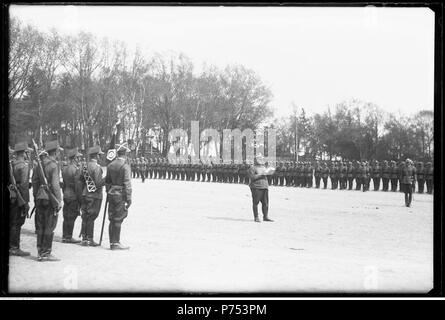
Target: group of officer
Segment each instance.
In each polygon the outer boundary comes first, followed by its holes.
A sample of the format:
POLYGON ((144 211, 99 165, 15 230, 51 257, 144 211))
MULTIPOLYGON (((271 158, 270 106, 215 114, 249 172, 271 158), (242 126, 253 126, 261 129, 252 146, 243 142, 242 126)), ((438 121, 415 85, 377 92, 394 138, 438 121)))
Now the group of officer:
MULTIPOLYGON (((375 161, 317 161, 313 162, 303 161, 283 161, 277 162, 274 174, 267 176, 268 184, 275 186, 287 186, 313 188, 311 187, 328 189, 328 178, 331 183, 331 189, 348 190, 359 190, 368 191, 372 182, 374 191, 382 190, 387 191, 402 191, 401 180, 402 169, 406 166, 406 161, 375 161)), ((241 164, 209 163, 170 163, 167 158, 158 157, 150 158, 139 157, 130 159, 130 163, 132 171, 132 178, 151 179, 164 179, 190 181, 236 183, 249 184, 248 171, 251 164, 245 162, 241 164)), ((426 192, 432 195, 434 169, 431 162, 424 163, 420 161, 415 164, 417 176, 417 193, 424 193, 426 184, 426 192)), ((266 161, 265 166, 269 166, 266 161)))
POLYGON ((128 209, 131 204, 131 169, 126 158, 127 154, 130 150, 125 143, 115 145, 117 155, 107 166, 106 176, 104 176, 102 168, 98 162, 99 156, 103 154, 99 146, 94 146, 88 149, 88 161, 84 161, 84 157, 76 147, 65 151, 66 161, 60 162, 62 149, 57 141, 50 141, 45 144, 44 150, 39 150, 34 160, 30 160, 33 149, 29 148, 27 142, 16 143, 11 153, 11 170, 13 177, 9 183, 16 183, 10 190, 17 190, 11 193, 10 202, 10 241, 9 254, 17 256, 27 256, 31 254, 20 249, 20 237, 21 229, 27 217, 31 218, 34 211, 35 227, 37 242, 38 261, 59 261, 52 253, 52 246, 54 233, 58 219, 58 214, 63 207, 63 229, 62 242, 94 247, 101 245, 93 240, 95 221, 99 214, 103 201, 103 188, 106 188, 108 210, 110 250, 122 250, 130 249, 120 243, 121 226, 128 213, 128 209), (75 222, 79 214, 81 218, 81 240, 75 239, 73 233, 75 222), (31 186, 34 200, 34 209, 29 213, 30 190, 31 186), (25 201, 18 201, 18 194, 25 201))

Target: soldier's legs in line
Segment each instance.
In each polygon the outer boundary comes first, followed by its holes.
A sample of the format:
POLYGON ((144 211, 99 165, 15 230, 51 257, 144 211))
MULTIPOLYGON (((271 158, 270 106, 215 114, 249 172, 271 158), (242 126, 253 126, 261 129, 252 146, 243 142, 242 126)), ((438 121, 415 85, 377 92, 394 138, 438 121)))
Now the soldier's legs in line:
POLYGON ((312 178, 308 178, 308 182, 307 186, 308 188, 312 188, 313 184, 313 179, 312 178))
POLYGON ((42 248, 43 254, 51 254, 52 250, 52 245, 53 241, 54 231, 57 225, 58 220, 58 216, 55 212, 53 208, 49 206, 47 211, 46 212, 47 215, 44 229, 43 246, 42 248))
POLYGON ((323 189, 327 189, 327 178, 322 178, 323 182, 323 189))
POLYGON ((93 240, 94 234, 94 223, 99 214, 101 206, 102 199, 98 199, 89 197, 85 197, 83 206, 82 215, 82 229, 83 240, 93 240))
POLYGON ((366 178, 363 178, 362 181, 362 189, 363 191, 367 191, 367 182, 366 178))
POLYGON ((63 212, 63 234, 62 238, 65 239, 70 239, 72 238, 75 221, 77 217, 79 214, 79 205, 77 200, 72 200, 64 199, 63 212))
POLYGON ((418 180, 418 193, 424 193, 424 189, 425 181, 423 180, 418 180))
POLYGON ((331 177, 331 190, 334 190, 335 188, 335 179, 332 179, 331 177))
POLYGON ((43 249, 44 235, 44 231, 46 218, 45 211, 47 209, 48 205, 43 205, 41 201, 37 199, 36 204, 36 210, 34 216, 35 227, 36 237, 36 242, 38 254, 38 256, 41 256, 43 252, 42 247, 43 249))
POLYGON ((25 221, 26 216, 24 215, 26 214, 22 207, 18 207, 14 205, 10 207, 10 216, 9 214, 10 219, 9 224, 10 222, 10 239, 9 248, 12 249, 19 249, 20 247, 20 239, 21 229, 25 221))
POLYGON ((121 226, 124 220, 128 216, 128 211, 126 208, 125 203, 122 199, 122 196, 115 196, 109 199, 109 209, 108 213, 109 223, 109 235, 110 245, 120 243, 121 226))
POLYGON ((426 182, 427 188, 427 192, 428 194, 432 194, 433 188, 433 181, 431 180, 427 180, 426 182))

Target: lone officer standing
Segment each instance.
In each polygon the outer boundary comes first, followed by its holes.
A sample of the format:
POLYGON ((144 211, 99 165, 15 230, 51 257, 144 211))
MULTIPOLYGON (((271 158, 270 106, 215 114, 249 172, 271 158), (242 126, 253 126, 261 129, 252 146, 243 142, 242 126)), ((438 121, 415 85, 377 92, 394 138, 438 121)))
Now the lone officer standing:
MULTIPOLYGON (((9 217, 10 219, 10 233, 9 254, 15 256, 30 256, 29 252, 22 251, 20 248, 20 239, 21 229, 25 221, 29 208, 29 176, 30 172, 28 163, 25 160, 25 153, 29 148, 26 142, 16 143, 15 148, 14 146, 15 159, 11 161, 12 172, 11 172, 14 177, 16 190, 19 192, 24 201, 24 204, 19 204, 17 193, 11 200, 9 217)), ((10 181, 11 185, 14 182, 10 181)))
POLYGON ((264 159, 261 155, 257 155, 254 161, 254 165, 249 168, 248 173, 250 180, 250 187, 252 196, 254 219, 255 222, 260 222, 258 215, 258 205, 260 201, 262 204, 263 221, 273 222, 274 221, 268 218, 268 206, 269 202, 268 193, 268 184, 267 180, 266 175, 273 173, 274 170, 271 168, 267 169, 264 165, 264 159))
POLYGON ((101 167, 98 163, 98 155, 103 154, 99 146, 94 146, 88 149, 88 153, 90 160, 83 169, 83 176, 81 179, 83 188, 82 197, 83 197, 81 206, 82 216, 82 246, 90 246, 94 247, 100 245, 93 241, 94 233, 94 223, 99 214, 103 197, 103 187, 105 183, 103 176, 103 172, 101 167))
POLYGON ((60 179, 58 165, 56 158, 56 154, 59 147, 58 141, 51 141, 45 144, 45 152, 37 156, 41 156, 43 173, 45 175, 48 185, 47 187, 44 186, 44 178, 40 175, 40 170, 34 169, 32 178, 33 194, 35 201, 36 210, 35 219, 35 225, 37 237, 38 261, 58 261, 59 259, 52 255, 52 245, 54 233, 58 219, 58 213, 61 209, 62 196, 60 186, 60 179), (56 208, 50 201, 47 192, 52 192, 58 201, 56 208), (50 190, 45 190, 47 188, 50 190))
POLYGON ((109 206, 108 212, 109 222, 109 228, 110 250, 126 250, 130 248, 120 243, 121 226, 128 213, 128 209, 131 204, 131 195, 132 191, 130 178, 131 172, 130 168, 126 162, 126 153, 130 151, 126 143, 120 144, 122 145, 116 144, 117 158, 110 163, 107 167, 107 172, 105 180, 109 206))
POLYGON ((80 206, 82 191, 80 182, 81 172, 79 166, 78 159, 83 155, 75 148, 67 151, 67 155, 69 159, 69 164, 63 168, 62 172, 63 184, 63 230, 62 243, 79 243, 80 241, 72 237, 75 221, 80 213, 80 206))
POLYGON ((400 182, 401 180, 400 186, 405 196, 405 204, 408 208, 409 207, 411 206, 412 198, 413 186, 415 185, 417 178, 416 173, 416 169, 413 165, 413 163, 410 159, 406 159, 406 165, 401 168, 400 182))

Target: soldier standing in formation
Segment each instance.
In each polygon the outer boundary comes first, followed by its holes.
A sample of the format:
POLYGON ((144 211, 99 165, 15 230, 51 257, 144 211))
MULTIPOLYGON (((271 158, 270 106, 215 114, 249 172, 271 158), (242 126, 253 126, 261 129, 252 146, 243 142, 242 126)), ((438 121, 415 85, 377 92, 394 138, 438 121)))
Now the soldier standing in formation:
POLYGON ((425 169, 423 165, 423 162, 419 162, 418 161, 416 170, 417 172, 418 190, 419 193, 424 193, 425 179, 425 169))
POLYGON ((126 143, 120 145, 116 144, 117 158, 112 161, 107 167, 107 172, 105 180, 108 198, 109 236, 111 250, 126 250, 130 248, 120 243, 121 225, 128 214, 128 210, 132 202, 131 199, 132 194, 131 181, 131 172, 130 168, 126 162, 126 153, 130 151, 126 143))
POLYGON ((322 173, 322 169, 320 165, 319 161, 316 161, 316 163, 314 169, 315 185, 317 189, 320 188, 320 182, 322 173))
POLYGON ((81 244, 84 246, 90 246, 94 247, 99 245, 94 240, 94 223, 99 214, 103 197, 103 187, 105 183, 101 166, 98 163, 98 155, 103 154, 99 146, 94 146, 88 149, 89 161, 86 165, 86 171, 81 180, 83 188, 81 209, 82 215, 82 240, 81 244), (87 175, 94 184, 95 188, 91 189, 87 185, 87 175))
POLYGON ((339 174, 340 186, 340 190, 346 190, 347 188, 347 168, 342 161, 341 163, 340 161, 339 174))
POLYGON ((25 160, 25 153, 29 148, 26 142, 16 143, 14 150, 15 158, 12 162, 12 174, 14 177, 17 189, 25 202, 22 206, 18 204, 17 195, 11 199, 10 206, 9 220, 10 226, 10 233, 9 254, 15 256, 30 256, 29 252, 22 251, 20 248, 20 239, 21 229, 24 223, 29 210, 29 176, 30 174, 29 165, 25 160))
POLYGON ((348 191, 353 189, 354 173, 354 167, 352 166, 352 162, 348 162, 347 171, 348 191))
POLYGON ((382 185, 383 183, 382 190, 384 191, 388 191, 389 187, 389 182, 391 175, 391 169, 388 164, 388 161, 384 159, 382 169, 381 168, 382 173, 382 185))
POLYGON ((405 204, 408 208, 409 207, 411 206, 412 198, 413 186, 414 186, 417 179, 416 174, 416 169, 413 165, 413 162, 409 159, 407 159, 404 166, 401 169, 400 181, 401 185, 400 186, 405 195, 405 204))
POLYGON ((81 171, 79 167, 79 158, 83 155, 75 148, 67 151, 67 156, 70 162, 62 168, 63 188, 63 230, 62 243, 80 243, 81 240, 73 239, 72 235, 75 222, 80 213, 80 207, 82 192, 80 181, 81 181, 81 171))
POLYGON ((44 186, 44 179, 36 168, 33 171, 32 183, 36 209, 35 218, 35 224, 37 239, 38 261, 59 261, 52 253, 52 246, 54 231, 57 225, 58 217, 58 213, 61 209, 62 196, 60 186, 60 178, 58 164, 56 160, 56 154, 59 149, 59 145, 57 141, 50 141, 45 146, 46 151, 40 154, 42 161, 42 168, 48 184, 47 188, 52 192, 58 201, 56 208, 50 201, 44 186))
POLYGON ((432 194, 433 192, 433 183, 434 173, 434 169, 431 162, 429 162, 426 164, 425 173, 425 179, 427 187, 427 192, 428 194, 432 194))
POLYGON ((396 192, 397 190, 398 181, 399 177, 399 170, 395 161, 391 161, 390 172, 391 190, 392 192, 396 192))

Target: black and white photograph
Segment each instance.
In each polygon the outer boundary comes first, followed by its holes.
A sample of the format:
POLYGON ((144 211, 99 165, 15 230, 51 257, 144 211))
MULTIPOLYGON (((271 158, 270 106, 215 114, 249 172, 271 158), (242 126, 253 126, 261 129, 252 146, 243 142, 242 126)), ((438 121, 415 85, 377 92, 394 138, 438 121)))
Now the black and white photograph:
POLYGON ((6 36, 9 45, 5 65, 7 124, 2 151, 9 162, 3 180, 6 197, 7 244, 7 292, 12 295, 83 294, 201 295, 384 294, 428 294, 434 287, 435 202, 437 182, 433 171, 437 163, 435 141, 436 92, 436 12, 427 6, 270 6, 114 4, 16 4, 8 5, 6 36))

